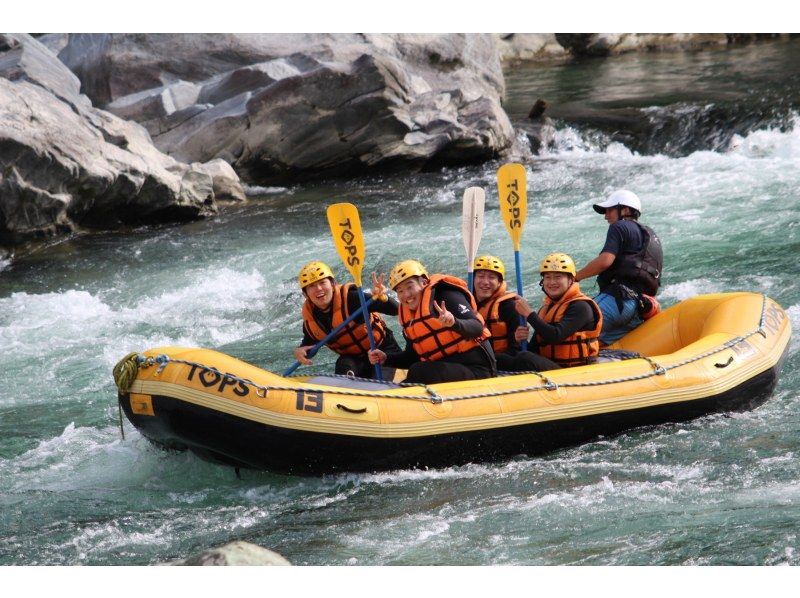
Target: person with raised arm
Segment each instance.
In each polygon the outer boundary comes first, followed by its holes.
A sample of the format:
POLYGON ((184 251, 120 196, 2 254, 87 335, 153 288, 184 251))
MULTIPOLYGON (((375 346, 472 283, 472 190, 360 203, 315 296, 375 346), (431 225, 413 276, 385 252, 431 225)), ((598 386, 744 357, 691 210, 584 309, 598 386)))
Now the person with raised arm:
POLYGON ((424 266, 416 260, 405 260, 395 265, 389 275, 389 285, 397 294, 399 303, 398 316, 407 343, 404 351, 390 352, 379 349, 368 352, 371 363, 409 369, 405 382, 427 384, 494 377, 497 371, 495 357, 488 339, 490 334, 477 310, 476 303, 465 282, 457 277, 441 274, 429 275, 424 266))
MULTIPOLYGON (((298 277, 300 286, 305 298, 303 309, 303 338, 300 345, 294 349, 294 357, 301 365, 312 365, 309 352, 315 344, 322 340, 353 313, 361 308, 358 290, 352 282, 338 285, 328 264, 318 261, 313 261, 303 266, 298 277)), ((372 377, 374 372, 368 356, 370 345, 366 326, 363 316, 359 315, 351 321, 325 345, 339 355, 335 367, 335 374, 346 374, 367 378, 372 377)), ((377 347, 390 352, 401 351, 393 334, 379 314, 398 315, 398 305, 396 300, 389 298, 384 300, 386 289, 384 283, 385 276, 378 277, 373 273, 372 301, 368 308, 374 341, 377 347)))

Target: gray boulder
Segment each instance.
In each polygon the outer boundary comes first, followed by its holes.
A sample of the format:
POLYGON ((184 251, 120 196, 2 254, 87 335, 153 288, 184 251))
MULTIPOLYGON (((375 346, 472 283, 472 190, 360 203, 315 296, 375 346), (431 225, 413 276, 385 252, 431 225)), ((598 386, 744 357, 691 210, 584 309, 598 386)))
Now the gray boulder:
POLYGON ((180 164, 156 150, 143 127, 91 108, 83 116, 45 89, 27 82, 14 83, 0 78, 0 241, 18 243, 28 238, 75 230, 80 227, 111 228, 119 225, 192 220, 215 212, 212 177, 201 170, 180 164))
POLYGON ((279 554, 246 541, 234 541, 219 547, 210 549, 184 559, 170 563, 171 565, 194 566, 291 566, 290 562, 279 554))
POLYGON ((96 101, 107 102, 109 110, 142 123, 151 134, 157 147, 178 160, 191 162, 223 158, 249 181, 263 183, 310 176, 356 174, 372 167, 401 168, 463 163, 495 157, 513 144, 513 129, 500 103, 505 88, 496 42, 491 35, 278 34, 218 35, 196 34, 160 35, 74 35, 59 56, 78 74, 87 93, 96 101), (174 100, 176 87, 185 91, 183 102, 174 100), (195 105, 185 105, 199 88, 195 105))
POLYGON ((557 40, 555 34, 549 33, 506 33, 504 34, 494 34, 496 39, 502 61, 510 63, 537 60, 547 60, 558 58, 568 57, 569 53, 557 40))
POLYGON ((210 177, 212 184, 212 189, 214 197, 217 201, 227 200, 234 201, 242 201, 246 200, 245 192, 239 180, 238 176, 230 165, 225 161, 221 159, 215 159, 205 163, 195 163, 191 164, 191 168, 210 177))
POLYGON ((28 34, 0 34, 0 76, 13 81, 27 81, 48 90, 60 99, 76 107, 88 107, 92 104, 86 96, 81 95, 81 82, 65 65, 55 58, 51 50, 28 34))
POLYGON ((537 154, 541 154, 556 147, 556 129, 554 123, 545 113, 549 106, 545 100, 541 99, 537 99, 529 112, 527 121, 515 123, 516 126, 524 132, 528 139, 532 153, 537 154))
POLYGON ((132 224, 187 221, 216 212, 215 189, 226 199, 241 199, 244 195, 235 172, 226 164, 183 164, 164 154, 154 147, 146 130, 139 125, 93 107, 87 98, 79 93, 79 82, 43 44, 24 34, 7 34, 0 37, 0 242, 10 245, 32 238, 84 228, 108 228, 132 224))

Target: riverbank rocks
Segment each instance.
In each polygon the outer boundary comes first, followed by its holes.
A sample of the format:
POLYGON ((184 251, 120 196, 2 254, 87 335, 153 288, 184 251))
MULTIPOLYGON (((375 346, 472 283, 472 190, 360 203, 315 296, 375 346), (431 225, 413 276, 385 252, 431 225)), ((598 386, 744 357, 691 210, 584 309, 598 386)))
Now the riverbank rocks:
POLYGON ((187 558, 170 563, 170 565, 199 566, 291 566, 290 562, 282 556, 274 552, 254 544, 244 541, 234 541, 217 548, 213 548, 187 558))
POLYGON ((469 163, 494 158, 513 144, 514 132, 500 103, 505 89, 497 45, 490 34, 409 35, 405 34, 74 34, 58 56, 77 74, 90 98, 118 115, 143 123, 158 148, 182 162, 204 162, 218 158, 228 161, 241 176, 253 184, 302 180, 309 177, 354 175, 375 168, 418 168, 469 163))
POLYGON ((554 33, 504 33, 502 34, 494 34, 499 49, 501 60, 505 63, 516 63, 525 61, 546 60, 569 57, 570 55, 567 49, 558 42, 554 33))
POLYGON ((154 147, 146 130, 139 125, 93 107, 89 99, 80 93, 80 82, 47 47, 25 34, 0 35, 0 199, 0 244, 12 245, 36 238, 88 228, 106 229, 135 224, 186 221, 216 213, 215 189, 232 199, 244 197, 235 172, 218 164, 182 164, 154 147))
POLYGON ((648 34, 634 33, 578 33, 574 34, 555 34, 557 42, 572 54, 586 56, 607 56, 634 51, 651 50, 683 50, 711 46, 721 46, 741 41, 737 34, 712 33, 708 34, 696 33, 648 34))

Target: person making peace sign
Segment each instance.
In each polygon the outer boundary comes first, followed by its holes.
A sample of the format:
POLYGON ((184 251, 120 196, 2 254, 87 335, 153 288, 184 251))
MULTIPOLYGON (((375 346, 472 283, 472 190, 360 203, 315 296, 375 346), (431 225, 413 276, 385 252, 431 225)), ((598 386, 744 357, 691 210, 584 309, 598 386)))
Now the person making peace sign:
POLYGON ((390 287, 397 293, 399 304, 398 317, 407 343, 404 352, 387 353, 379 349, 369 351, 370 362, 398 368, 408 368, 406 382, 428 384, 485 378, 496 376, 496 360, 488 339, 490 334, 477 310, 476 303, 465 282, 459 278, 442 274, 429 275, 423 265, 415 260, 406 260, 395 265, 389 276, 390 287))

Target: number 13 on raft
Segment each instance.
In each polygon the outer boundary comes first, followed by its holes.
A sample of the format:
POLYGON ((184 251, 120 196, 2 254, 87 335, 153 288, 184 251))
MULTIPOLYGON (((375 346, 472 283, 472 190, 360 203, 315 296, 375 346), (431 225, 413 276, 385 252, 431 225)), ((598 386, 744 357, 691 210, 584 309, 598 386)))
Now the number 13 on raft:
MULTIPOLYGON (((523 296, 523 291, 520 257, 520 246, 522 233, 527 213, 527 190, 526 171, 523 165, 516 163, 509 163, 500 167, 497 172, 497 180, 500 209, 506 228, 511 238, 514 247, 515 269, 518 295, 523 296)), ((522 342, 522 349, 527 351, 527 342, 522 342)), ((524 318, 520 317, 520 325, 526 325, 524 318)))
MULTIPOLYGON (((358 209, 352 203, 337 203, 330 205, 327 209, 327 217, 334 243, 341 260, 353 277, 357 288, 362 312, 371 349, 376 348, 370 319, 362 286, 362 272, 364 261, 364 244, 358 209)), ((375 371, 378 379, 383 380, 380 364, 375 364, 375 371)))

